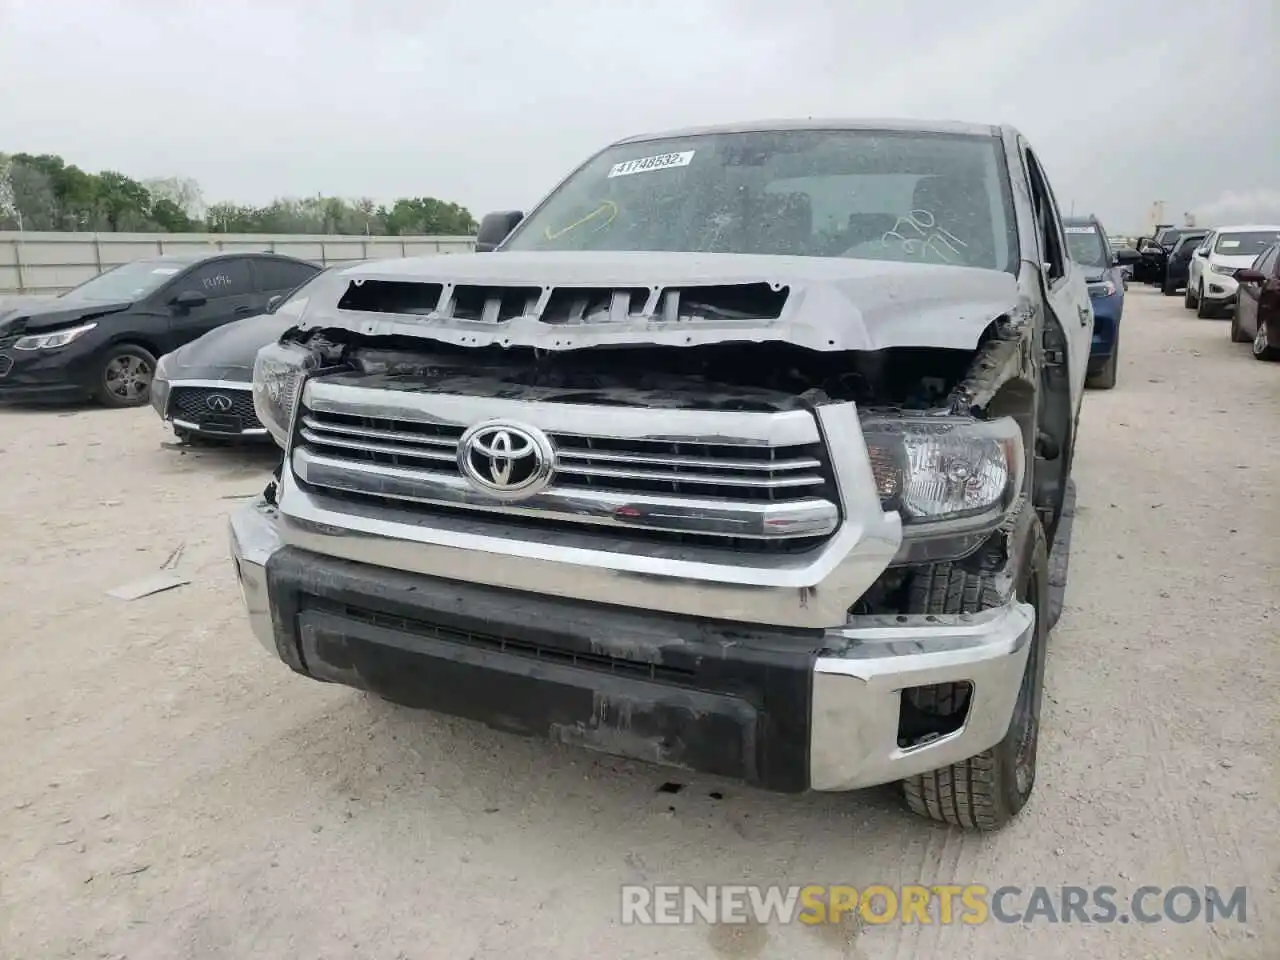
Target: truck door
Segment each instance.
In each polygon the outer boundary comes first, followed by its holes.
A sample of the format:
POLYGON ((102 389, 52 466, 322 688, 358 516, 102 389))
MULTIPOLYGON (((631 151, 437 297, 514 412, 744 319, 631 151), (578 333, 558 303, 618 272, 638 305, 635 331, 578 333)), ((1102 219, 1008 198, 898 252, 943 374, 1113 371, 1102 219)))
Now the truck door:
POLYGON ((1056 201, 1042 168, 1033 152, 1028 147, 1024 153, 1031 185, 1033 205, 1037 220, 1046 295, 1049 307, 1064 333, 1067 345, 1072 411, 1078 415, 1082 401, 1093 332, 1093 313, 1083 269, 1072 261, 1066 252, 1065 238, 1056 201))

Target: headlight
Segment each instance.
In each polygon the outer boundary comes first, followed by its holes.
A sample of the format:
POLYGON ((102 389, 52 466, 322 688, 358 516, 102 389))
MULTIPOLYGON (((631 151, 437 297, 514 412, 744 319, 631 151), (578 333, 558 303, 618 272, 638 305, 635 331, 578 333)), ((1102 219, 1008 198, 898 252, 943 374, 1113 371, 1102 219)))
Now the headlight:
POLYGON ((1114 282, 1108 280, 1100 282, 1088 284, 1088 290, 1091 298, 1098 299, 1108 297, 1116 293, 1116 286, 1114 282))
POLYGON ((1210 267, 1210 272, 1221 275, 1232 276, 1238 268, 1221 264, 1212 264, 1210 267))
POLYGON ((962 417, 906 417, 869 420, 863 426, 877 488, 884 510, 899 512, 906 541, 958 536, 962 542, 952 544, 960 556, 976 548, 990 531, 1006 517, 1021 491, 1024 468, 1024 451, 1021 429, 1011 417, 988 421, 962 417))
POLYGON ((52 349, 65 346, 96 327, 96 322, 91 322, 76 327, 68 328, 45 334, 23 336, 13 345, 16 350, 33 350, 52 349))
POLYGON ((307 372, 318 364, 312 352, 298 345, 275 343, 260 349, 255 360, 252 389, 255 412, 258 418, 282 448, 286 445, 295 409, 307 372))
POLYGON ((164 417, 167 407, 167 401, 170 387, 168 373, 171 354, 165 354, 158 360, 150 390, 150 403, 160 416, 164 417))

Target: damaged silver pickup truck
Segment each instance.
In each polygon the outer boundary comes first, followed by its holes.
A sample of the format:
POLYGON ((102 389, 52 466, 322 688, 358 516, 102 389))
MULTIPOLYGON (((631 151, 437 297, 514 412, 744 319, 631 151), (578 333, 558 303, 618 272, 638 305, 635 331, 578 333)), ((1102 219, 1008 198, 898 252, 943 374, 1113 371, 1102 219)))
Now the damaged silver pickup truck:
POLYGON ((1033 791, 1047 636, 1065 569, 1072 500, 1069 480, 1093 319, 1084 277, 1068 257, 1056 201, 1034 151, 1013 128, 956 124, 800 121, 687 130, 620 141, 588 159, 531 212, 486 216, 474 254, 363 263, 317 280, 295 326, 257 356, 253 387, 257 413, 285 450, 281 469, 261 500, 232 516, 232 552, 254 632, 267 649, 298 673, 523 734, 732 778, 777 791, 845 791, 899 780, 914 812, 971 829, 997 829, 1017 814, 1033 791))

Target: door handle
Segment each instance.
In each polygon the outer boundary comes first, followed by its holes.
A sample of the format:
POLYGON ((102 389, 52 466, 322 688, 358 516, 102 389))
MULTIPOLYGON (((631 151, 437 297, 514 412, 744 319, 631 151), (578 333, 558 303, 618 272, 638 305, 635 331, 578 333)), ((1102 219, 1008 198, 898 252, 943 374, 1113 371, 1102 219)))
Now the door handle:
POLYGON ((251 314, 253 312, 253 308, 246 305, 235 307, 234 314, 244 316, 251 314))

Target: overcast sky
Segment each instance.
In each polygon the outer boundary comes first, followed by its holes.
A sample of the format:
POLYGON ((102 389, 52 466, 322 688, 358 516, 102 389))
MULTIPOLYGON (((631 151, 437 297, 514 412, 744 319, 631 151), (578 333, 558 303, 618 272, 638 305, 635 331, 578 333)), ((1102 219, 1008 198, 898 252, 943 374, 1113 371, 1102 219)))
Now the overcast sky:
POLYGON ((848 0, 160 0, 0 0, 0 151, 54 152, 89 170, 112 168, 139 178, 179 175, 198 179, 207 201, 265 202, 278 195, 433 196, 462 203, 478 216, 490 208, 528 208, 587 153, 623 135, 697 123, 784 116, 903 116, 1013 123, 1037 146, 1063 208, 1098 212, 1113 233, 1138 230, 1156 199, 1175 223, 1190 209, 1205 220, 1280 219, 1280 12, 1275 0, 1220 0, 1212 5, 1174 0, 909 0, 887 3, 848 0))

